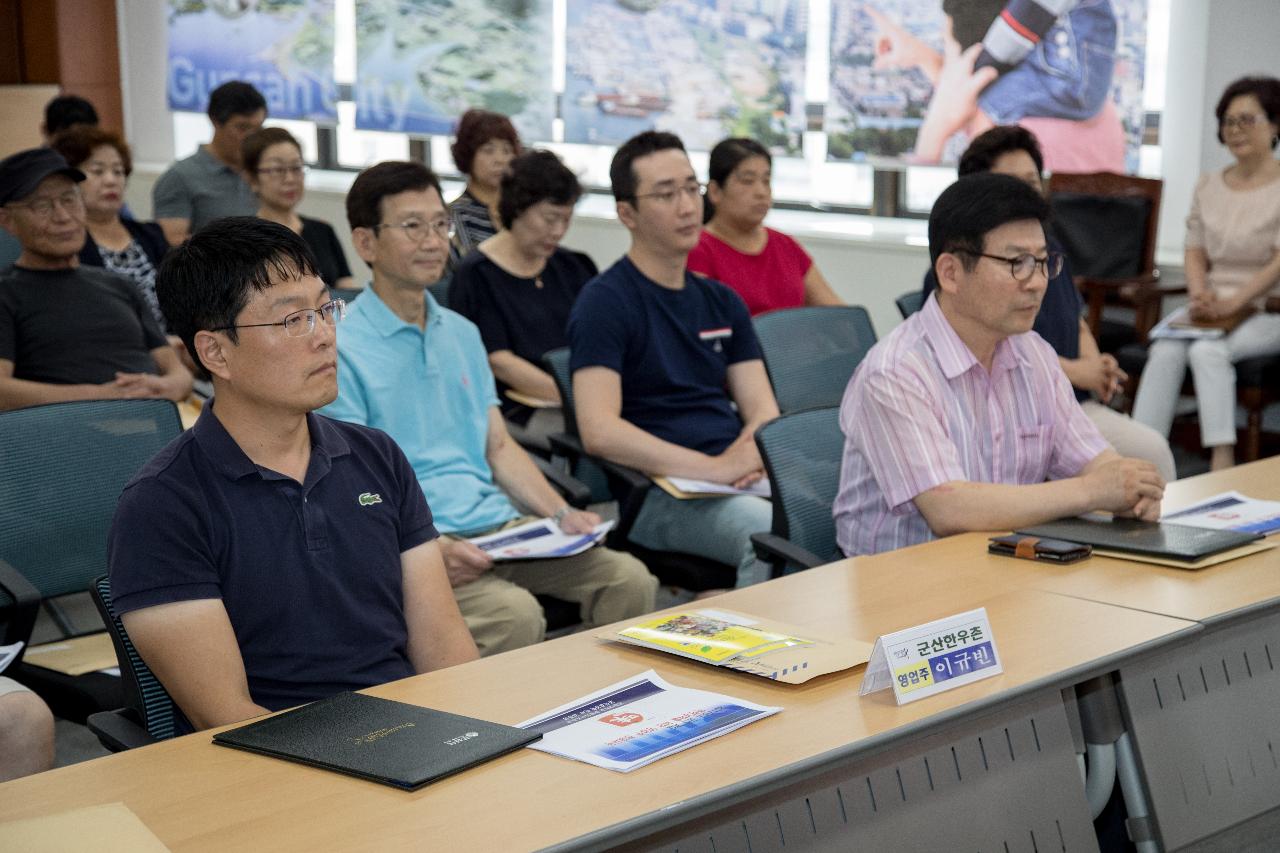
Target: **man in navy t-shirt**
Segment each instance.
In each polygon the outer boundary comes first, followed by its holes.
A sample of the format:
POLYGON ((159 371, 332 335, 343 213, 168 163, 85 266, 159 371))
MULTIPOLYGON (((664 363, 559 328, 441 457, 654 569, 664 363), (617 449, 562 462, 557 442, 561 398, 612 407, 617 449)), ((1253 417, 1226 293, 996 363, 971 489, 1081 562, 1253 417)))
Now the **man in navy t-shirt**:
POLYGON ((233 217, 213 222, 170 253, 157 279, 157 293, 165 316, 214 385, 215 396, 194 427, 159 453, 124 489, 110 533, 108 560, 114 603, 136 647, 183 712, 179 731, 212 727, 477 658, 477 651, 450 591, 431 514, 412 468, 398 446, 381 431, 331 420, 313 413, 337 397, 335 324, 343 318, 345 305, 330 298, 305 242, 288 228, 254 217, 233 217))
MULTIPOLYGON (((745 303, 729 287, 686 270, 686 257, 697 243, 702 224, 702 190, 678 136, 650 131, 631 138, 615 154, 610 173, 619 219, 632 234, 628 254, 586 285, 576 302, 568 325, 579 430, 588 451, 655 476, 672 475, 743 487, 762 479, 764 469, 754 441, 754 429, 779 414, 745 303)), ((650 490, 630 537, 648 548, 697 554, 738 567, 738 586, 764 579, 753 555, 749 534, 770 529, 772 509, 767 500, 746 495, 691 501, 678 501, 657 488, 650 490)))

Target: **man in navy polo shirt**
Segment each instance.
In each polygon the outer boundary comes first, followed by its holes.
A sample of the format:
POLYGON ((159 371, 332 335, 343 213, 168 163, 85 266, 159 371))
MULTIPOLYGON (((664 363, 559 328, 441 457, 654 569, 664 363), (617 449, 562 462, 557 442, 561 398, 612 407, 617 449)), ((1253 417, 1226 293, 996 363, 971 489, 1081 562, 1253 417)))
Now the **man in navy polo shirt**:
POLYGON ((346 306, 328 296, 306 244, 288 228, 252 216, 215 221, 170 253, 158 276, 157 291, 163 311, 199 365, 210 374, 216 395, 195 426, 158 454, 123 490, 109 539, 109 567, 115 606, 139 652, 175 700, 192 728, 200 730, 477 658, 478 654, 449 590, 431 512, 403 452, 381 431, 330 420, 313 412, 337 397, 335 330, 346 306))
MULTIPOLYGON (((754 430, 779 414, 745 303, 729 287, 686 270, 687 255, 698 242, 702 219, 701 187, 678 136, 651 130, 632 138, 617 151, 609 171, 619 219, 632 234, 629 253, 583 288, 568 322, 574 389, 580 433, 588 451, 654 475, 674 475, 745 487, 763 477, 763 466, 754 441, 754 430)), ((750 542, 750 534, 771 528, 772 508, 766 499, 744 495, 689 501, 676 500, 657 488, 651 489, 629 537, 645 547, 700 555, 738 567, 738 586, 765 579, 750 542)))

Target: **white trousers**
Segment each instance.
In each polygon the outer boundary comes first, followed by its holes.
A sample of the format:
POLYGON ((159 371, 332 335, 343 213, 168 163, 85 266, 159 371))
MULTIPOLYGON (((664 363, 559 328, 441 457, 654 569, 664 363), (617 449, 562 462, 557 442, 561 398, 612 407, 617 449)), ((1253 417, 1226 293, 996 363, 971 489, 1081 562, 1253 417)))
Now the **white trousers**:
POLYGON ((1082 403, 1083 410, 1111 446, 1122 456, 1146 460, 1155 465, 1166 482, 1171 482, 1177 478, 1173 455, 1167 439, 1150 427, 1112 409, 1095 400, 1089 400, 1082 403))
POLYGON ((1202 446, 1207 448, 1235 444, 1236 374, 1234 364, 1245 359, 1280 353, 1280 314, 1260 313, 1252 316, 1224 338, 1192 341, 1163 339, 1153 342, 1140 382, 1133 409, 1133 418, 1166 436, 1169 434, 1181 386, 1188 366, 1192 372, 1199 411, 1202 446))

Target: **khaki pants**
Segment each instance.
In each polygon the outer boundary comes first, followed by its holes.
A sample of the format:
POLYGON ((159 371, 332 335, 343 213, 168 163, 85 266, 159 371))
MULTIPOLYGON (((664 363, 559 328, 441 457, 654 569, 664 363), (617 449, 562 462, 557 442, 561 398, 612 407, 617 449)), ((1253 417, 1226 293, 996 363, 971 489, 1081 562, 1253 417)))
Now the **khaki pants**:
MULTIPOLYGON (((453 589, 454 596, 481 654, 487 656, 542 641, 545 631, 545 618, 534 595, 542 594, 579 604, 582 621, 589 628, 635 617, 653 611, 658 582, 639 561, 629 555, 598 546, 578 555, 561 558, 500 563, 475 581, 453 589)), ((505 524, 503 528, 534 520, 524 516, 505 524)))

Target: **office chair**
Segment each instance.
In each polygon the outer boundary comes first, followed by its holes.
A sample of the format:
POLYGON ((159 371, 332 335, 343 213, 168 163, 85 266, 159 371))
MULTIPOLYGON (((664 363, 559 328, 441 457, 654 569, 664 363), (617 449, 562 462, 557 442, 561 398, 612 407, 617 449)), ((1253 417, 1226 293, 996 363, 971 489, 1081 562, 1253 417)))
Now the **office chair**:
POLYGON ((736 567, 698 556, 677 552, 652 550, 629 541, 629 534, 639 514, 649 489, 656 487, 650 478, 638 471, 587 453, 579 437, 574 408, 568 348, 550 351, 544 356, 543 363, 555 380, 561 395, 567 433, 551 436, 550 440, 557 454, 570 460, 571 465, 593 463, 603 474, 612 495, 618 501, 618 520, 607 540, 609 547, 634 554, 663 584, 693 591, 732 588, 736 582, 736 567))
POLYGON ((839 404, 853 372, 877 339, 869 314, 862 306, 830 306, 826 307, 805 307, 770 312, 755 318, 754 325, 760 344, 766 369, 781 413, 839 404))
POLYGON ((827 563, 842 557, 836 542, 832 508, 839 485, 844 438, 840 427, 838 407, 825 407, 786 414, 765 424, 754 435, 774 492, 772 532, 753 534, 752 540, 760 559, 771 564, 773 577, 827 563))
POLYGON ((116 710, 102 711, 89 715, 87 725, 109 751, 116 752, 143 746, 174 737, 176 704, 137 652, 113 607, 109 577, 104 575, 96 579, 92 588, 92 597, 111 635, 121 673, 124 706, 116 710))
MULTIPOLYGON (((45 609, 65 639, 93 631, 79 631, 55 599, 88 590, 106 567, 107 536, 121 489, 150 458, 183 430, 176 406, 169 400, 101 400, 58 403, 0 413, 0 557, 37 590, 45 609)), ((91 712, 120 706, 120 679, 99 673, 69 676, 18 660, 7 673, 39 693, 60 717, 82 723, 91 712)), ((0 618, 12 624, 13 595, 0 593, 0 618)), ((16 639, 30 641, 30 630, 16 639)))
POLYGON ((918 289, 901 295, 895 299, 895 304, 903 318, 906 319, 921 309, 924 303, 924 296, 923 289, 918 289))

